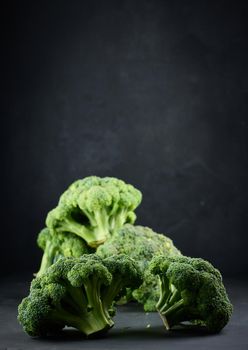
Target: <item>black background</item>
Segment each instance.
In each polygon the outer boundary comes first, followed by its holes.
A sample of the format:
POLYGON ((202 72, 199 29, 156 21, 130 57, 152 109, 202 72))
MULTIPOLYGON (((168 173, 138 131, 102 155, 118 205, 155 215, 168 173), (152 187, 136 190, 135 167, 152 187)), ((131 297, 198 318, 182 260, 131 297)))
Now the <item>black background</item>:
POLYGON ((93 174, 101 176, 117 176, 133 184, 143 192, 143 203, 137 211, 139 224, 151 226, 157 231, 167 233, 185 255, 206 257, 219 267, 227 277, 247 275, 247 170, 248 54, 247 23, 248 7, 246 1, 135 1, 12 1, 2 13, 5 19, 3 50, 2 101, 1 107, 2 125, 2 197, 1 264, 3 273, 33 272, 38 269, 41 252, 36 246, 36 236, 44 224, 46 213, 55 206, 59 196, 73 180, 93 174))

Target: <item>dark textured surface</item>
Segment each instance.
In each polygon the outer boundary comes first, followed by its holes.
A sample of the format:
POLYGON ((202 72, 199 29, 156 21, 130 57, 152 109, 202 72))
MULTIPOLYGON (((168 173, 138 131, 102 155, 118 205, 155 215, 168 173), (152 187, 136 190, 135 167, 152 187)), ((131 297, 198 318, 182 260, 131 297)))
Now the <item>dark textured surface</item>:
POLYGON ((62 337, 55 337, 48 339, 32 339, 24 333, 16 320, 17 306, 23 296, 26 296, 28 289, 28 283, 22 283, 20 277, 17 280, 9 279, 1 283, 0 294, 0 349, 18 349, 22 350, 35 349, 45 350, 74 349, 151 349, 192 349, 207 350, 211 349, 226 350, 246 350, 248 347, 248 286, 247 282, 237 281, 229 281, 226 283, 229 294, 234 306, 234 313, 230 322, 219 335, 209 335, 203 332, 194 332, 187 330, 178 330, 166 332, 157 313, 153 313, 145 314, 140 307, 133 305, 119 307, 117 315, 115 319, 116 324, 104 339, 88 340, 81 337, 78 332, 72 331, 63 333, 62 337), (146 325, 150 325, 149 329, 146 325))
MULTIPOLYGON (((134 184, 143 191, 144 199, 138 211, 138 222, 153 227, 156 231, 167 232, 185 254, 208 258, 227 275, 244 275, 247 271, 247 177, 248 53, 247 28, 248 3, 244 1, 219 1, 138 0, 104 1, 16 1, 8 2, 9 9, 2 12, 6 20, 5 40, 2 44, 5 63, 2 67, 1 140, 4 152, 1 175, 3 184, 1 195, 4 211, 2 224, 4 247, 11 247, 12 256, 3 272, 26 269, 32 271, 38 268, 41 254, 35 243, 37 232, 42 228, 48 210, 55 206, 59 195, 74 180, 91 174, 116 176, 134 184), (235 260, 230 265, 230 256, 235 256, 235 260)), ((5 261, 5 253, 11 254, 6 248, 0 256, 5 261)))

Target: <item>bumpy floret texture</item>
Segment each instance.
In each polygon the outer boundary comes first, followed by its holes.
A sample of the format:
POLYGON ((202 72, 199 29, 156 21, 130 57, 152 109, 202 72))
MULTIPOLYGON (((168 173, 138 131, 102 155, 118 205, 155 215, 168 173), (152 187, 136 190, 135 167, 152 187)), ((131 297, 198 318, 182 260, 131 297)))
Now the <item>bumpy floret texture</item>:
POLYGON ((47 227, 53 232, 70 232, 79 236, 85 240, 89 246, 95 248, 104 242, 105 240, 126 223, 134 223, 136 216, 134 211, 141 201, 142 197, 141 192, 132 186, 119 179, 108 177, 102 178, 94 176, 90 176, 72 183, 66 191, 61 196, 57 207, 49 212, 47 216, 46 223, 47 227))
POLYGON ((156 255, 162 254, 166 256, 180 255, 180 251, 175 247, 171 239, 170 239, 164 235, 156 233, 151 228, 140 226, 135 226, 128 224, 126 224, 104 244, 97 249, 97 254, 104 258, 112 255, 121 254, 126 254, 136 260, 143 274, 144 282, 137 290, 127 291, 126 298, 122 298, 122 302, 127 301, 133 297, 138 301, 144 305, 144 311, 156 311, 156 304, 159 298, 159 287, 157 278, 153 275, 151 275, 147 267, 151 259, 156 255))
POLYGON ((204 325, 209 332, 219 332, 228 322, 232 313, 232 306, 229 300, 224 286, 222 282, 222 278, 220 272, 216 269, 208 262, 200 258, 193 258, 182 256, 166 257, 162 255, 153 258, 150 264, 149 269, 152 274, 159 276, 160 284, 160 297, 157 304, 157 308, 167 329, 188 322, 195 325, 204 325))
POLYGON ((34 279, 31 284, 30 293, 28 297, 24 298, 18 309, 18 319, 22 326, 25 332, 32 336, 45 336, 57 331, 61 330, 66 326, 74 327, 87 336, 104 333, 114 325, 112 317, 115 313, 114 302, 124 288, 132 286, 137 286, 142 282, 140 270, 134 260, 124 255, 103 259, 93 253, 91 255, 83 255, 79 258, 61 258, 48 269, 46 273, 34 279))
POLYGON ((89 254, 94 252, 95 250, 89 247, 83 239, 76 235, 69 232, 52 232, 48 228, 44 228, 38 235, 37 243, 40 248, 44 251, 39 271, 38 270, 37 276, 39 276, 45 272, 49 267, 61 257, 79 257, 84 254, 89 254))

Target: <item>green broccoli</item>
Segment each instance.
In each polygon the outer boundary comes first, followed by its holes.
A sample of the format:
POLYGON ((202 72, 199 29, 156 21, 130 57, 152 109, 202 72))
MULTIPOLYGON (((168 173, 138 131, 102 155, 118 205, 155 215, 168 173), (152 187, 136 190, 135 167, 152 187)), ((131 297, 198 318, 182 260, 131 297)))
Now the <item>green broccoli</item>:
POLYGON ((103 259, 93 254, 88 255, 83 255, 79 258, 61 258, 48 269, 46 273, 37 278, 32 281, 29 296, 23 299, 18 308, 18 319, 22 326, 25 332, 32 336, 44 336, 60 330, 67 326, 74 327, 87 336, 105 332, 112 327, 114 323, 112 319, 114 312, 113 303, 120 294, 122 289, 129 286, 137 286, 142 282, 140 270, 134 260, 124 255, 103 259))
POLYGON ((132 299, 132 297, 144 305, 144 311, 156 311, 156 304, 159 298, 159 287, 157 278, 150 274, 147 268, 148 265, 153 256, 158 254, 171 255, 179 255, 180 251, 174 246, 172 240, 165 236, 157 233, 148 227, 136 226, 126 224, 115 234, 102 245, 98 247, 97 252, 98 255, 104 258, 112 255, 121 254, 126 254, 136 260, 144 276, 144 283, 137 289, 132 291, 128 290, 126 296, 119 303, 123 303, 132 299))
POLYGON ((53 233, 47 228, 41 230, 38 236, 37 243, 40 248, 44 251, 41 263, 40 268, 36 276, 40 276, 42 274, 55 262, 61 257, 79 257, 84 254, 93 253, 95 250, 87 245, 83 239, 69 232, 67 233, 63 232, 53 233))
POLYGON ((160 284, 160 297, 157 305, 157 309, 163 321, 166 328, 170 329, 175 326, 188 322, 192 325, 198 325, 205 326, 208 331, 213 332, 219 332, 229 321, 233 309, 226 292, 220 272, 216 269, 208 262, 200 258, 193 258, 182 256, 168 257, 161 255, 153 258, 150 264, 149 269, 152 274, 159 276, 160 284))
POLYGON ((94 176, 90 176, 72 183, 66 191, 61 196, 57 207, 49 212, 47 216, 46 223, 47 227, 53 232, 70 232, 79 236, 85 240, 89 246, 95 248, 101 244, 118 229, 126 223, 134 223, 136 216, 134 211, 141 201, 142 197, 141 192, 132 186, 119 179, 108 177, 102 178, 94 176))

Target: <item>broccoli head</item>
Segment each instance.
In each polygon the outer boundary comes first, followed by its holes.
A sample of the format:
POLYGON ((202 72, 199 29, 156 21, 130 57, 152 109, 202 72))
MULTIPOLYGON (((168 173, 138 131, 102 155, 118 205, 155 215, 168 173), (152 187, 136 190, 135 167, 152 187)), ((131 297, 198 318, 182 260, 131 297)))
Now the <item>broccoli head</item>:
POLYGON ((80 257, 81 255, 94 252, 94 249, 87 246, 84 240, 76 235, 69 232, 67 233, 63 232, 53 233, 47 228, 41 230, 38 236, 37 243, 40 248, 44 251, 39 271, 38 270, 37 276, 39 276, 45 272, 49 267, 61 257, 80 257))
POLYGON ((103 259, 92 253, 91 255, 83 255, 79 258, 61 258, 47 270, 47 272, 32 281, 29 296, 23 299, 18 308, 18 319, 23 327, 25 332, 32 336, 44 336, 62 329, 66 326, 74 327, 87 336, 105 332, 112 327, 114 323, 112 319, 114 312, 113 304, 123 288, 130 286, 138 286, 141 282, 141 273, 135 261, 124 255, 103 259))
POLYGON ((200 258, 193 258, 181 256, 168 257, 161 255, 153 258, 150 264, 149 269, 152 274, 159 276, 160 284, 160 297, 157 305, 157 309, 163 321, 166 328, 170 329, 175 326, 188 322, 191 324, 205 326, 208 331, 213 332, 219 332, 228 322, 232 313, 232 305, 229 300, 224 286, 220 272, 216 269, 208 262, 200 258))
POLYGON ((134 298, 144 305, 144 311, 156 311, 156 304, 159 298, 159 290, 158 279, 152 275, 147 268, 149 262, 153 257, 155 255, 162 254, 168 256, 175 255, 179 255, 180 251, 174 246, 172 240, 165 236, 165 235, 154 232, 151 228, 126 224, 115 234, 102 245, 98 247, 97 252, 98 255, 104 258, 112 255, 121 254, 125 254, 136 260, 144 276, 144 282, 139 288, 131 292, 127 290, 126 298, 122 298, 122 303, 131 299, 134 298))
POLYGON ((77 235, 85 240, 89 246, 95 248, 101 244, 118 229, 126 223, 134 223, 136 216, 134 211, 141 201, 142 197, 141 192, 132 186, 119 179, 108 177, 102 178, 94 176, 90 176, 72 183, 66 191, 61 196, 57 207, 48 213, 46 221, 47 227, 53 232, 70 232, 77 235))

